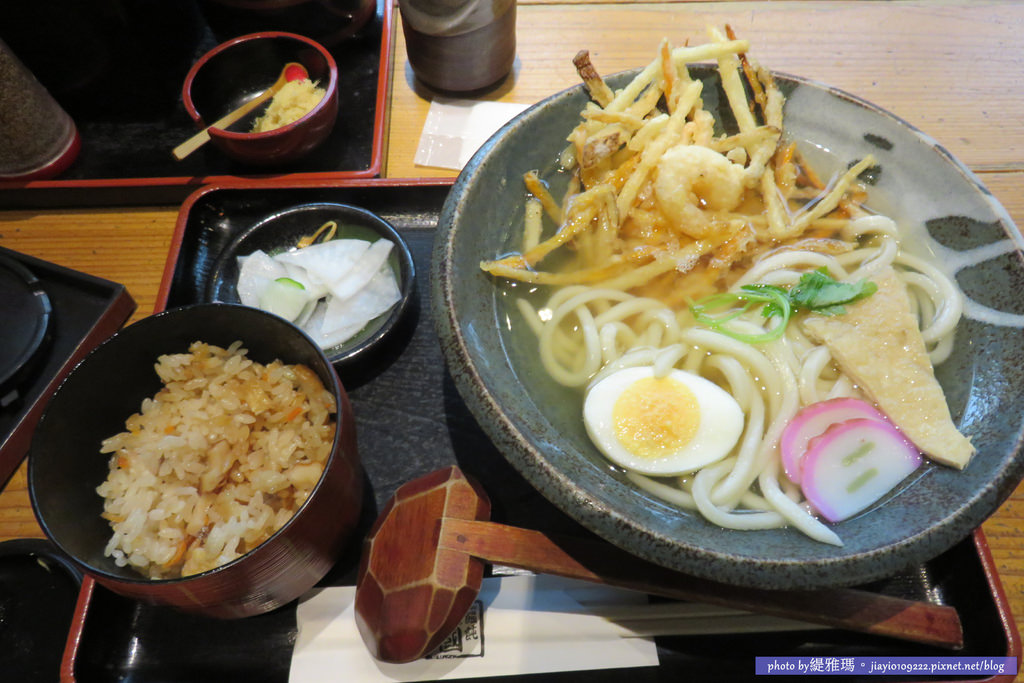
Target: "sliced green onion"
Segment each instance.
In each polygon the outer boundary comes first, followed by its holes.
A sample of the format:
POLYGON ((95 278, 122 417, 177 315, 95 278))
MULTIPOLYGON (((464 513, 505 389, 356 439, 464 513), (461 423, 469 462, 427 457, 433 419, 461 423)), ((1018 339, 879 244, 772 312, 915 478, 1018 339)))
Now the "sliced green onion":
POLYGON ((770 342, 781 338, 792 313, 790 303, 785 291, 778 288, 766 286, 744 286, 737 292, 730 292, 713 295, 691 304, 690 309, 696 321, 741 342, 753 344, 770 342), (781 315, 782 321, 766 333, 753 335, 731 329, 726 325, 759 304, 765 306, 762 315, 767 318, 781 315), (719 316, 710 315, 711 311, 727 307, 733 307, 737 304, 742 304, 740 308, 719 316))

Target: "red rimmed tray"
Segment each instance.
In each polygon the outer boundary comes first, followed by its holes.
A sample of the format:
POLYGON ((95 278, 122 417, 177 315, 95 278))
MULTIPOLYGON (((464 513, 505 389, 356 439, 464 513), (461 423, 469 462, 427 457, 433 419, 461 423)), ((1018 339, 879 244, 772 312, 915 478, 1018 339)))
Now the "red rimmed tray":
MULTIPOLYGON (((356 36, 330 49, 339 66, 339 118, 328 140, 306 157, 285 166, 262 169, 234 162, 209 145, 180 162, 173 160, 170 150, 196 131, 178 95, 176 103, 159 107, 140 103, 136 112, 132 101, 135 92, 129 86, 108 96, 124 98, 125 112, 96 111, 72 112, 82 138, 82 149, 72 166, 57 179, 22 182, 0 181, 0 208, 162 204, 178 204, 199 186, 210 184, 277 182, 283 176, 307 182, 378 177, 382 171, 385 148, 386 103, 390 92, 390 71, 393 2, 378 0, 376 14, 356 36)), ((196 49, 196 58, 217 43, 205 23, 200 24, 202 37, 196 49)))
MULTIPOLYGON (((157 310, 201 300, 212 264, 233 236, 267 214, 294 204, 330 200, 357 205, 380 213, 400 231, 412 250, 420 282, 411 327, 373 367, 339 370, 355 410, 359 445, 369 482, 370 499, 359 530, 365 530, 397 486, 424 473, 455 463, 480 480, 493 499, 495 521, 552 533, 588 536, 587 532, 555 508, 510 467, 476 423, 448 377, 430 315, 428 274, 436 222, 450 186, 446 181, 355 180, 334 184, 290 183, 259 187, 210 186, 196 191, 182 204, 158 299, 157 310)), ((755 681, 755 656, 858 657, 948 656, 1019 657, 1020 639, 982 532, 977 532, 934 560, 865 588, 891 595, 952 605, 959 611, 965 630, 965 648, 957 653, 844 631, 822 631, 657 638, 660 667, 502 677, 507 683, 587 680, 599 683, 691 680, 755 681)), ((64 680, 85 683, 112 679, 140 681, 201 681, 221 677, 226 670, 246 681, 287 682, 297 625, 294 605, 231 625, 126 600, 86 580, 80 595, 77 617, 65 651, 64 680)), ((354 580, 357 546, 326 577, 322 585, 350 585, 354 580)), ((942 680, 1011 681, 1012 675, 969 679, 914 677, 914 681, 942 680)), ((907 680, 891 676, 852 676, 868 682, 907 680)))
MULTIPOLYGON (((969 538, 913 573, 893 578, 908 596, 922 598, 921 591, 928 590, 932 599, 960 608, 966 636, 965 650, 956 653, 839 631, 799 631, 726 635, 656 637, 660 665, 652 667, 500 677, 506 683, 622 683, 654 683, 662 681, 757 681, 766 677, 755 675, 755 657, 873 658, 879 660, 902 657, 1020 657, 1020 642, 982 530, 977 531, 969 538)), ((223 621, 206 619, 136 602, 117 596, 86 577, 82 583, 61 664, 61 680, 65 683, 100 683, 107 680, 129 680, 144 683, 172 680, 182 683, 198 683, 223 677, 226 672, 252 683, 288 683, 292 652, 298 628, 295 604, 226 626, 223 621)), ((1016 676, 1012 674, 972 677, 944 676, 843 675, 843 681, 871 683, 931 683, 935 682, 1010 683, 1016 676)), ((353 581, 345 561, 340 568, 348 573, 328 578, 324 585, 351 585, 353 581)), ((800 675, 799 680, 810 683, 834 680, 829 676, 800 675)))

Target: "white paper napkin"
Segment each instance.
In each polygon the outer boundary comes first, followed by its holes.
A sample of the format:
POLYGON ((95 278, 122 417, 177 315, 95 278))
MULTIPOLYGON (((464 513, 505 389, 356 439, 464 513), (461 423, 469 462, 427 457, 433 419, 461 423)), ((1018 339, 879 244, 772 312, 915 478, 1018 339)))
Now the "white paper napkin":
POLYGON ((437 98, 431 102, 414 159, 415 165, 461 170, 477 150, 495 131, 529 106, 524 104, 437 98))
POLYGON ((609 619, 591 614, 592 608, 647 603, 644 595, 548 576, 527 576, 486 578, 475 606, 454 636, 433 657, 406 664, 389 664, 377 661, 369 653, 357 631, 353 613, 354 587, 331 587, 307 595, 298 606, 298 635, 291 663, 290 680, 296 683, 334 683, 342 678, 348 683, 391 681, 419 681, 659 665, 654 639, 640 636, 609 619))

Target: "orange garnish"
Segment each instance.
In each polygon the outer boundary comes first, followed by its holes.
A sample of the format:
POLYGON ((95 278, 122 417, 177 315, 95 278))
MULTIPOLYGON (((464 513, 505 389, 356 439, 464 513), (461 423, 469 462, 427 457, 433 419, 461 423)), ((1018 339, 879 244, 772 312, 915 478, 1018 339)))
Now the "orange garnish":
POLYGON ((162 565, 165 567, 170 567, 180 563, 183 559, 192 541, 196 539, 192 537, 187 537, 181 541, 174 555, 167 562, 162 565))

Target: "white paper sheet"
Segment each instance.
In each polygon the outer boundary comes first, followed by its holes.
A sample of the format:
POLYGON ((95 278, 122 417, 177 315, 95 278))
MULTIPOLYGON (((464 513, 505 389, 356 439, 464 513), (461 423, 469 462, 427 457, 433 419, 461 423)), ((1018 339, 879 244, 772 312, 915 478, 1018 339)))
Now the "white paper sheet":
POLYGON ((369 653, 356 629, 353 611, 354 589, 350 587, 330 587, 308 595, 298 605, 298 636, 291 664, 290 682, 297 683, 416 681, 659 665, 653 638, 639 637, 629 629, 589 612, 617 605, 646 604, 644 595, 548 576, 509 576, 485 579, 476 605, 455 641, 442 646, 435 657, 406 664, 389 664, 377 661, 369 653))
POLYGON ((460 170, 487 139, 504 124, 529 106, 524 104, 437 98, 432 101, 421 135, 414 161, 416 165, 460 170))

